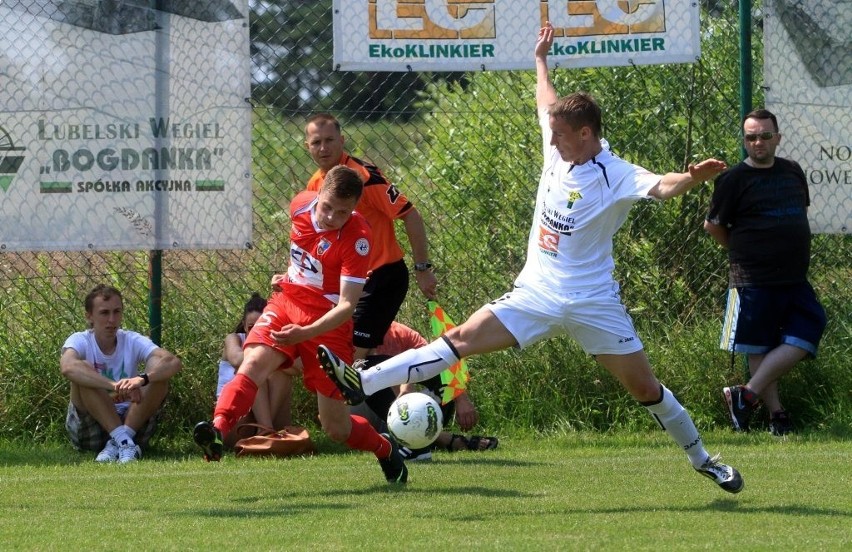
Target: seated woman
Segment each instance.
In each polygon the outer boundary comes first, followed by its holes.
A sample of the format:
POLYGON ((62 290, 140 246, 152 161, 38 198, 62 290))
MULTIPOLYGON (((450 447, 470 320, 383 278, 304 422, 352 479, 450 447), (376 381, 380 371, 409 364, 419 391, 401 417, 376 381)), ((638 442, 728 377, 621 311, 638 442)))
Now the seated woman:
MULTIPOLYGON (((224 445, 231 448, 237 440, 256 434, 258 428, 240 427, 244 424, 253 423, 274 429, 280 429, 292 423, 291 409, 292 405, 293 375, 298 375, 298 368, 292 367, 286 370, 279 370, 271 374, 265 383, 258 390, 257 396, 250 412, 237 423, 228 435, 223 436, 224 445)), ((243 360, 243 347, 246 337, 261 315, 268 301, 255 291, 244 307, 243 315, 233 332, 226 335, 222 357, 219 363, 218 382, 216 396, 218 398, 224 386, 234 378, 236 372, 243 360)))

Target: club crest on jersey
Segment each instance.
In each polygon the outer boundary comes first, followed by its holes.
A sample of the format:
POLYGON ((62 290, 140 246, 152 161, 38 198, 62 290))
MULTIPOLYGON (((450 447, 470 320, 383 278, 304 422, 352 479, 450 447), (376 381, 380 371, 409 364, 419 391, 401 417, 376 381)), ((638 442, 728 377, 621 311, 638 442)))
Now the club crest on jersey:
POLYGON ((370 246, 368 238, 359 238, 355 243, 355 250, 359 255, 363 256, 367 256, 370 252, 370 246))
POLYGON ((319 242, 317 246, 317 256, 321 256, 331 247, 331 243, 326 239, 322 238, 319 242))
POLYGON ((576 201, 582 199, 582 195, 579 191, 571 190, 568 195, 566 208, 571 209, 576 201))

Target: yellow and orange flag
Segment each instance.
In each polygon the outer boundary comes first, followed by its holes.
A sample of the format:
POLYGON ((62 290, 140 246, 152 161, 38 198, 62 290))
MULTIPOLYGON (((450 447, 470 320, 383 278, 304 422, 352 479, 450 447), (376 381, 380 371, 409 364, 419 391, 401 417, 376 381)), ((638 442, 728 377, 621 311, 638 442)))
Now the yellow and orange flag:
MULTIPOLYGON (((467 384, 470 378, 470 374, 465 359, 461 359, 458 363, 445 370, 440 375, 443 386, 443 394, 441 398, 442 404, 446 404, 464 392, 467 384)), ((437 338, 456 325, 436 301, 430 300, 426 303, 430 313, 430 323, 433 337, 437 338)))

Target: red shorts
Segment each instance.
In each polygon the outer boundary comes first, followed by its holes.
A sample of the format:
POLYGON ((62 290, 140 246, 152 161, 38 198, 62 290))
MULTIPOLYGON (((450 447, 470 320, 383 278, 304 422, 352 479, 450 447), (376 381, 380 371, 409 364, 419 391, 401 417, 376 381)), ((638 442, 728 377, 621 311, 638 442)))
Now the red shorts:
POLYGON ((244 347, 253 344, 262 344, 282 353, 289 359, 282 367, 289 367, 296 358, 301 358, 303 365, 303 381, 306 388, 311 391, 338 400, 344 400, 336 386, 328 377, 322 369, 317 358, 317 349, 320 344, 327 346, 340 358, 351 365, 354 355, 354 347, 352 342, 353 326, 351 319, 336 328, 309 340, 293 345, 278 345, 270 334, 288 324, 309 325, 325 314, 333 305, 329 302, 324 306, 293 302, 285 293, 276 292, 271 297, 261 317, 252 329, 245 340, 244 347))

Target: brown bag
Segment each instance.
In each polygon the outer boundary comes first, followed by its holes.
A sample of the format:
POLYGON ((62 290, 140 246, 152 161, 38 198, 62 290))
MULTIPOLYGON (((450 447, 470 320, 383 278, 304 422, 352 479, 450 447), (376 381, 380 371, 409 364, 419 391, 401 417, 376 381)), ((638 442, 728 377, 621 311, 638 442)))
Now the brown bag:
POLYGON ((241 439, 235 443, 234 450, 237 457, 248 456, 271 456, 284 457, 300 455, 312 455, 316 453, 316 448, 305 428, 300 426, 287 426, 281 430, 277 430, 257 424, 242 424, 238 431, 246 427, 254 427, 259 430, 258 434, 241 439))

